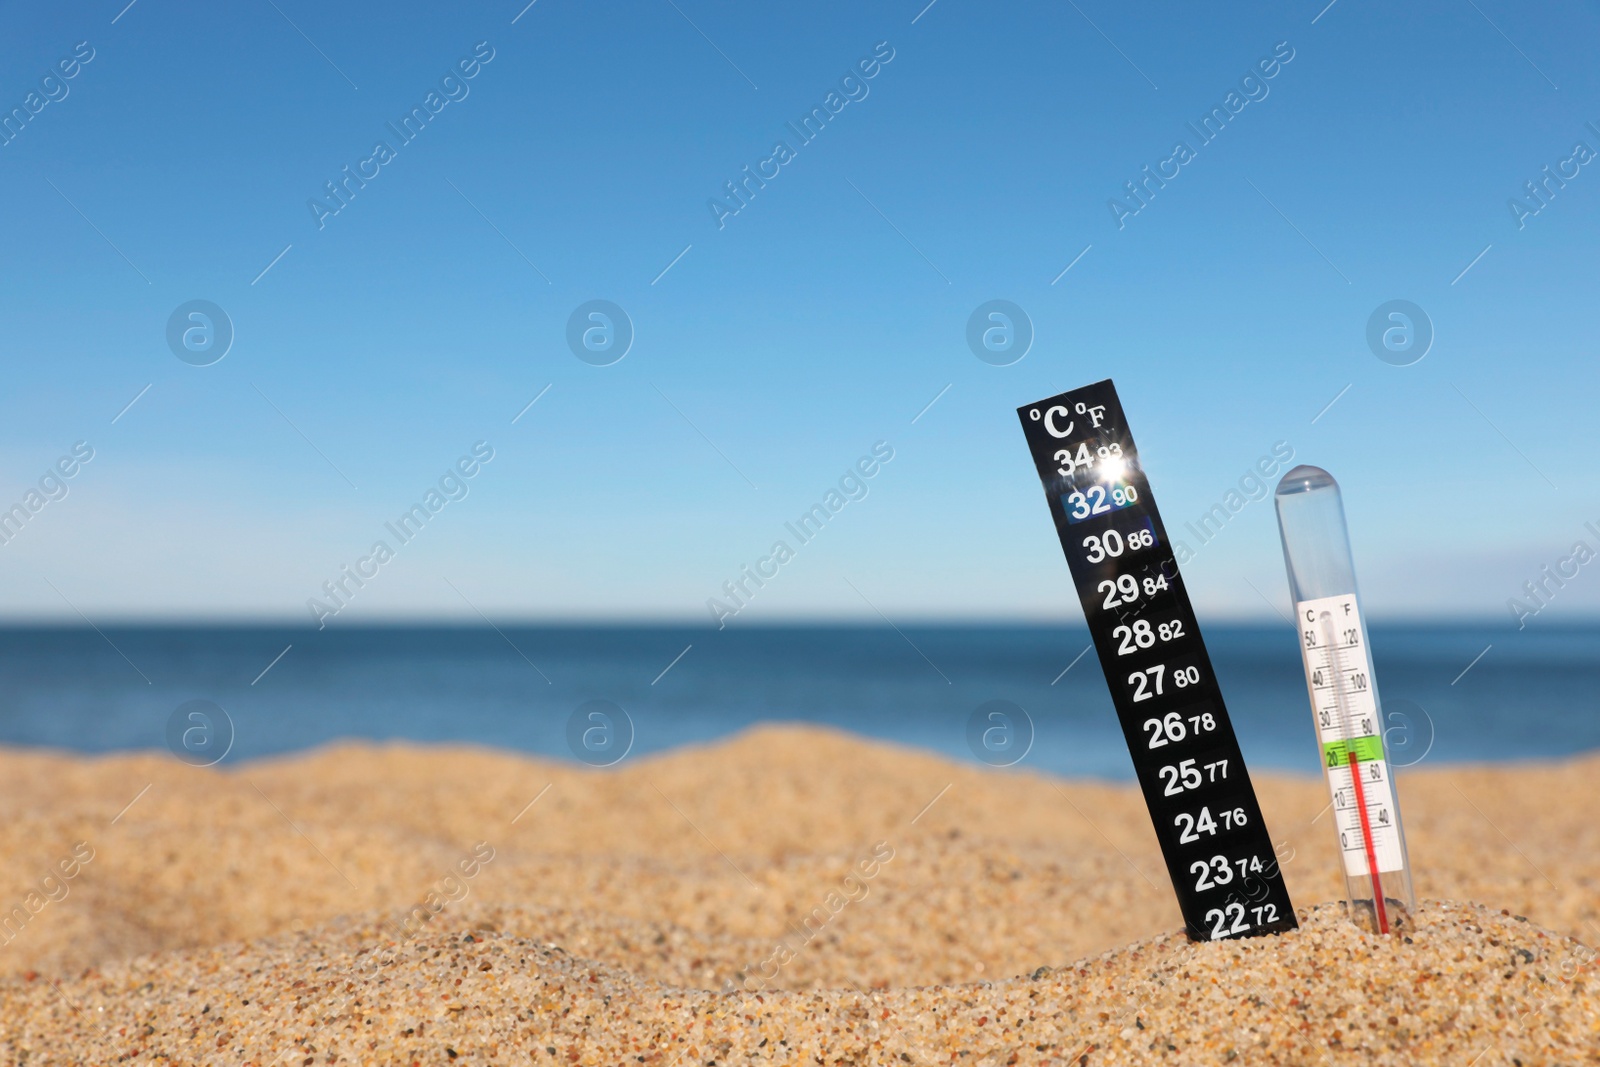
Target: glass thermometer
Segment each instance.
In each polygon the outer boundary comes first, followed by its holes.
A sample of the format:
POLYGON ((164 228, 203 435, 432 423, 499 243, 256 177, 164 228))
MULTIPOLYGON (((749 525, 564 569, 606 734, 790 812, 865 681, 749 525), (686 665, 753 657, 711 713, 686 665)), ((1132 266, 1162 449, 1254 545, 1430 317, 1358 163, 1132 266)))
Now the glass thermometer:
POLYGON ((1365 626, 1360 609, 1340 489, 1333 476, 1318 467, 1301 465, 1286 473, 1276 489, 1275 504, 1309 693, 1341 852, 1352 919, 1384 935, 1408 924, 1415 905, 1409 862, 1383 734, 1381 714, 1365 626))

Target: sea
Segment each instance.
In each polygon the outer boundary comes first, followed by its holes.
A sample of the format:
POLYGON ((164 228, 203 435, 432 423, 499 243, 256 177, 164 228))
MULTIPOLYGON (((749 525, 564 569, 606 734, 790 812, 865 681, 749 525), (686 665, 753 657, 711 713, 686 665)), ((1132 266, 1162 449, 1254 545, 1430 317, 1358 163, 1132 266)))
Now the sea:
MULTIPOLYGON (((1031 625, 726 627, 642 625, 296 627, 206 626, 0 627, 0 744, 94 753, 152 749, 195 764, 227 766, 351 739, 487 746, 609 767, 683 746, 712 743, 766 722, 816 724, 977 764, 1114 780, 1132 778, 1131 763, 1098 660, 1083 628, 1031 625)), ((1600 748, 1600 625, 1499 626, 1374 624, 1370 636, 1391 757, 1397 765, 1551 759, 1600 748)), ((1228 711, 1249 767, 1315 775, 1318 755, 1295 633, 1289 626, 1208 625, 1204 635, 1228 711)))

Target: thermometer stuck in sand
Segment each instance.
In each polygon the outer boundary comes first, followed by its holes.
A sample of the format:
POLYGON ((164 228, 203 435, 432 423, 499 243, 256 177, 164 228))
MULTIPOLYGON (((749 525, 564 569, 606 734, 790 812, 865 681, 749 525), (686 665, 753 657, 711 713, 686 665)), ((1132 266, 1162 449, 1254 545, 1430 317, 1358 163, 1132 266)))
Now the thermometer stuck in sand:
POLYGON ((1411 873, 1382 728, 1381 712, 1364 621, 1360 609, 1340 490, 1334 478, 1321 468, 1301 465, 1286 473, 1276 489, 1275 500, 1286 566, 1312 708, 1341 851, 1352 919, 1384 935, 1409 924, 1414 907, 1411 873))

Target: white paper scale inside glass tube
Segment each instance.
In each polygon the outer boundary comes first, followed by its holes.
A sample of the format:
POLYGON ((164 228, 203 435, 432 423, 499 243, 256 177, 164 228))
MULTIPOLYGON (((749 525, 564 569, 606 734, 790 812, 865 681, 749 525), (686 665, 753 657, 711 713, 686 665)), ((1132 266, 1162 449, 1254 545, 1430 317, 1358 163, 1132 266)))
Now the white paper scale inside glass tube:
POLYGON ((1298 602, 1296 613, 1304 664, 1347 874, 1353 876, 1370 872, 1361 813, 1364 806, 1374 856, 1380 872, 1399 871, 1403 867, 1390 769, 1384 755, 1370 659, 1363 641, 1363 628, 1354 594, 1346 594, 1298 602), (1351 781, 1352 766, 1359 777, 1359 785, 1351 781))

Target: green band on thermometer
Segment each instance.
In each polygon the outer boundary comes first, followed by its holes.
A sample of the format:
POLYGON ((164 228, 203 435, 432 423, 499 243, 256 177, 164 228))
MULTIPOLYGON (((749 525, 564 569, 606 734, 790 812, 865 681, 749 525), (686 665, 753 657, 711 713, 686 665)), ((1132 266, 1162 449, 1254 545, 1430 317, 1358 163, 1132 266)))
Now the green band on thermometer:
POLYGON ((1356 761, 1363 762, 1375 761, 1384 759, 1383 743, 1380 735, 1369 735, 1348 740, 1335 741, 1324 744, 1324 762, 1327 767, 1338 767, 1350 763, 1349 753, 1354 752, 1356 761))

